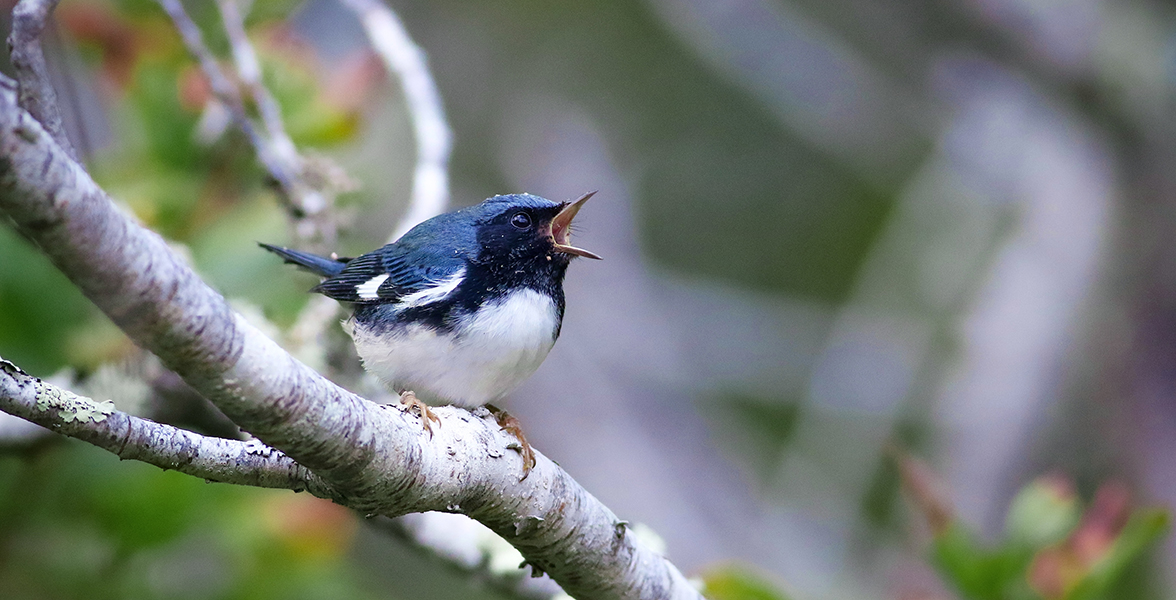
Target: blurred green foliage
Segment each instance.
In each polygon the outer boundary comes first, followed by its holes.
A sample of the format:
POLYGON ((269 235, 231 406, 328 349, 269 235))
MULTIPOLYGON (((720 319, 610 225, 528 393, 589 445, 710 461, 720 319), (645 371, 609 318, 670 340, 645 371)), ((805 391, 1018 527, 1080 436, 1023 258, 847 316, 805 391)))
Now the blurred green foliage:
POLYGON ((791 597, 780 590, 778 586, 769 582, 766 578, 744 567, 737 565, 728 565, 712 569, 703 574, 703 593, 711 600, 787 600, 791 597))
POLYGON ((28 450, 24 456, 0 456, 0 580, 5 600, 165 598, 272 599, 358 599, 374 597, 359 586, 346 555, 357 523, 349 511, 326 501, 288 492, 206 483, 192 477, 130 461, 126 462, 82 443, 56 441, 28 450))
MULTIPOLYGON (((388 597, 363 588, 349 558, 357 520, 348 510, 305 495, 216 484, 133 462, 121 462, 110 454, 80 443, 53 439, 15 453, 0 454, 0 596, 6 600, 135 598, 312 599, 388 597)), ((190 255, 198 271, 226 295, 266 306, 275 321, 289 322, 304 301, 307 283, 274 266, 254 242, 286 240, 288 226, 251 148, 231 125, 209 143, 195 135, 208 92, 173 29, 154 1, 67 3, 58 12, 65 29, 72 29, 83 57, 102 75, 109 92, 106 116, 117 133, 88 158, 88 168, 102 187, 146 224, 190 255)), ((85 372, 125 356, 132 345, 43 256, 6 226, 0 229, 0 353, 42 377, 66 365, 85 372)), ((258 2, 250 20, 263 64, 265 80, 282 107, 289 133, 301 149, 323 149, 351 140, 358 129, 359 113, 324 101, 312 54, 293 52, 280 44, 281 22, 294 2, 258 2)), ((214 3, 191 4, 214 49, 226 50, 214 3)))
MULTIPOLYGON (((288 227, 251 147, 231 124, 211 142, 201 141, 196 132, 208 91, 172 26, 154 2, 129 0, 110 4, 100 2, 65 5, 58 14, 65 26, 74 30, 80 52, 116 89, 105 107, 116 137, 99 141, 101 149, 88 158, 88 168, 99 183, 149 227, 188 249, 198 270, 223 292, 267 307, 273 320, 288 324, 304 301, 307 283, 275 268, 255 246, 256 241, 284 242, 288 227)), ((67 364, 85 371, 123 355, 131 347, 125 337, 99 314, 52 266, 8 227, 0 231, 0 339, 6 340, 5 355, 35 373, 48 374, 67 364)), ((311 51, 282 38, 282 19, 297 2, 272 2, 253 10, 250 18, 268 87, 281 105, 290 137, 304 150, 325 149, 355 139, 361 117, 354 107, 338 107, 323 98, 323 85, 311 51)), ((206 38, 213 48, 228 51, 214 3, 192 7, 194 19, 205 25, 206 38)))
POLYGON ((0 339, 5 341, 3 356, 19 364, 30 372, 46 375, 55 371, 66 363, 72 343, 82 323, 95 322, 102 318, 76 288, 39 252, 22 239, 9 227, 0 227, 0 308, 0 339))
POLYGON ((719 438, 739 442, 730 448, 731 459, 736 462, 742 462, 755 477, 756 481, 771 482, 775 473, 784 459, 802 412, 803 404, 795 400, 782 402, 764 399, 745 394, 727 393, 719 398, 708 398, 704 403, 708 405, 720 405, 726 407, 723 411, 706 412, 719 438))
POLYGON ((1070 480, 1056 475, 1041 477, 1022 488, 1009 506, 1003 537, 992 544, 983 544, 971 527, 953 515, 953 510, 936 492, 932 474, 910 457, 898 457, 905 486, 934 531, 928 559, 949 585, 967 600, 1109 600, 1139 596, 1145 592, 1146 578, 1138 568, 1147 562, 1149 550, 1168 532, 1171 518, 1167 509, 1131 506, 1129 493, 1120 483, 1104 483, 1084 512, 1070 480))

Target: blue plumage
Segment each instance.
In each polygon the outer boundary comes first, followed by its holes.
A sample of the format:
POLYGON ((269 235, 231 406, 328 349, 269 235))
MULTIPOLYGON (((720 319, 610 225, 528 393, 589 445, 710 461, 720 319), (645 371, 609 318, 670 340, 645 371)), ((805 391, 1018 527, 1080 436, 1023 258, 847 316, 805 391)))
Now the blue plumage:
POLYGON ((563 277, 573 256, 600 257, 568 244, 570 222, 591 193, 572 203, 552 201, 528 194, 495 196, 480 204, 438 216, 419 224, 395 242, 353 259, 337 259, 261 244, 284 259, 325 277, 312 291, 354 305, 353 315, 345 324, 366 367, 397 392, 412 391, 430 403, 447 403, 470 407, 493 401, 510 392, 539 366, 558 337, 564 310, 563 277))

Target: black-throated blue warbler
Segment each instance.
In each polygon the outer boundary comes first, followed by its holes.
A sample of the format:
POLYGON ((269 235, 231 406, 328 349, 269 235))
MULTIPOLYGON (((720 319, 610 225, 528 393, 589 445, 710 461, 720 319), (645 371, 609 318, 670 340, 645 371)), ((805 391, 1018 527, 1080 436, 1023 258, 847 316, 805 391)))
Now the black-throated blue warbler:
MULTIPOLYGON (((402 401, 419 406, 426 430, 434 417, 416 397, 430 404, 450 404, 472 409, 499 400, 517 387, 538 368, 559 336, 565 305, 563 279, 573 257, 601 258, 569 243, 571 221, 594 191, 572 202, 556 202, 528 194, 502 195, 422 222, 393 243, 355 258, 330 258, 265 244, 260 245, 287 260, 325 278, 311 290, 354 306, 353 314, 344 324, 366 369, 403 397, 402 401)), ((525 474, 534 464, 534 456, 515 420, 504 412, 491 406, 503 427, 518 437, 523 447, 525 474)))

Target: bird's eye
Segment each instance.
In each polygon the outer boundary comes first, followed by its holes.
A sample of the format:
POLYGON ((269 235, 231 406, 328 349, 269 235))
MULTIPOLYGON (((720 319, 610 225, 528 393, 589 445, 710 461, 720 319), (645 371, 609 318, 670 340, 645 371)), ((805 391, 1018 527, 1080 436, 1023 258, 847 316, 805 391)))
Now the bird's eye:
POLYGON ((531 217, 526 212, 518 212, 511 217, 510 222, 512 225, 519 229, 526 229, 530 227, 532 223, 531 217))

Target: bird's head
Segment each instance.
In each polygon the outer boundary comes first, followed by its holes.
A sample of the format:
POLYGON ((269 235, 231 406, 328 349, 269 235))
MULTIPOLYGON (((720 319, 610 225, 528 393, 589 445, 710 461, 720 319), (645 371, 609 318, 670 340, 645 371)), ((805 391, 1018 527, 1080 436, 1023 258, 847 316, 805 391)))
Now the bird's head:
POLYGON ((571 202, 556 202, 528 194, 516 194, 496 196, 473 208, 474 226, 477 230, 477 239, 481 252, 491 257, 510 257, 513 262, 526 262, 530 259, 547 261, 565 265, 575 256, 600 259, 595 253, 570 245, 571 222, 582 206, 596 192, 590 192, 571 202))

